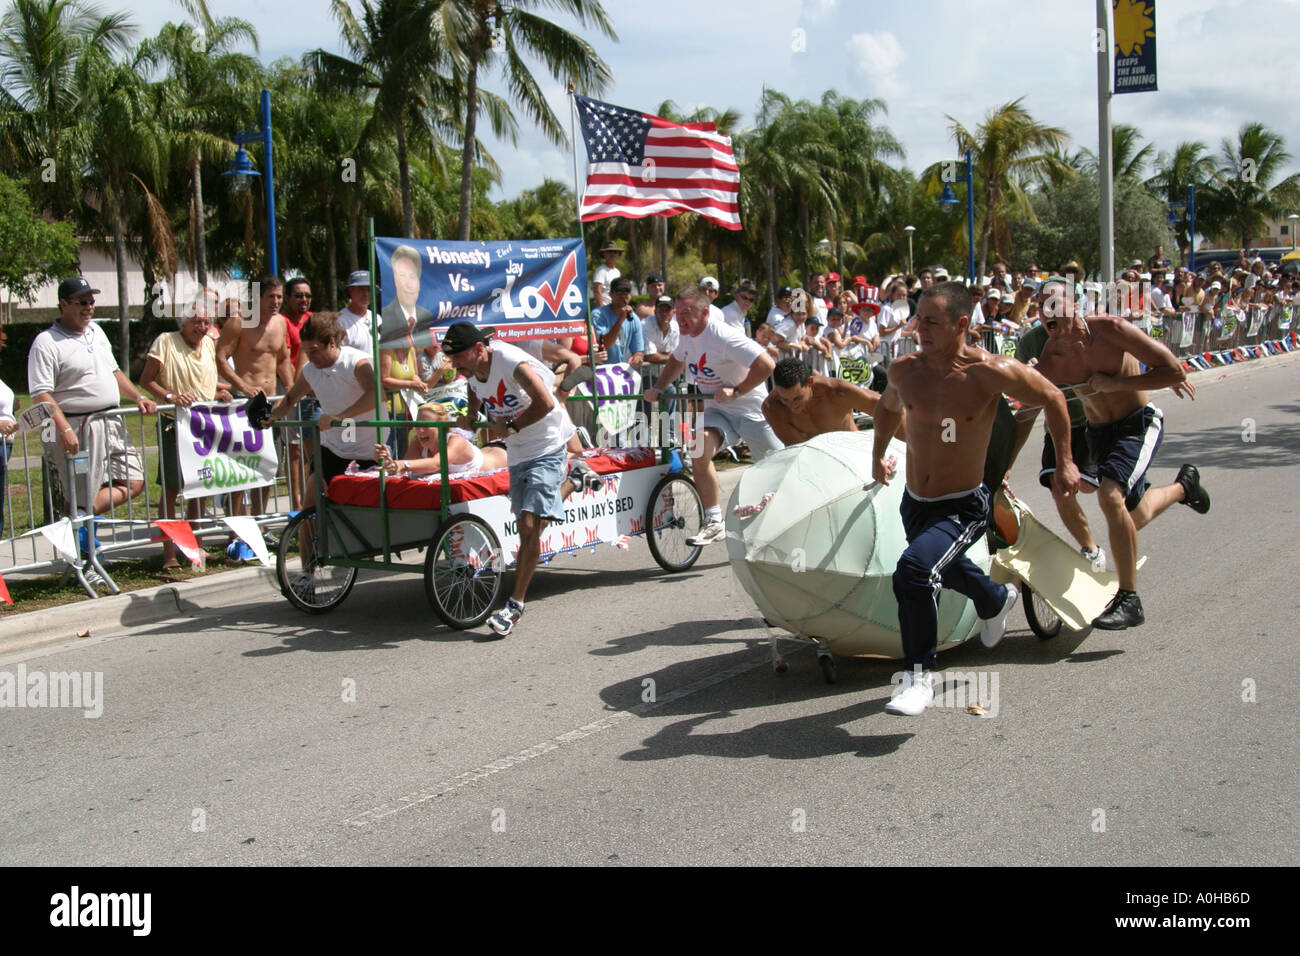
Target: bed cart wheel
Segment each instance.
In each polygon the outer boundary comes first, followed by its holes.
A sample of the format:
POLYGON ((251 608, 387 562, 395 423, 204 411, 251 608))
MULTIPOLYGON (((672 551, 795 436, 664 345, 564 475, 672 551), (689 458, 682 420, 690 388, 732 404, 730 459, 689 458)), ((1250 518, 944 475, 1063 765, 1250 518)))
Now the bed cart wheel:
POLYGON ((485 521, 475 515, 461 514, 440 527, 426 555, 424 570, 426 595, 435 612, 449 626, 456 629, 466 629, 482 624, 489 615, 501 592, 505 559, 496 536, 485 521))
POLYGON ((276 550, 276 573, 282 594, 296 607, 305 612, 319 614, 329 611, 341 604, 350 592, 357 576, 357 569, 353 567, 332 566, 321 562, 316 508, 307 508, 290 519, 281 535, 276 550), (312 556, 304 563, 302 551, 306 546, 312 556))
POLYGON ((1021 583, 1021 593, 1026 619, 1031 629, 1040 640, 1048 640, 1058 635, 1062 626, 1061 618, 1026 584, 1021 583))
POLYGON ((680 473, 665 475, 655 486, 650 496, 645 520, 646 536, 652 556, 663 569, 671 573, 691 568, 704 548, 687 544, 687 539, 697 535, 705 523, 705 512, 698 492, 692 480, 680 473))
POLYGON ((826 684, 835 684, 837 680, 836 666, 834 658, 830 653, 819 653, 818 658, 818 663, 822 672, 823 678, 826 684))

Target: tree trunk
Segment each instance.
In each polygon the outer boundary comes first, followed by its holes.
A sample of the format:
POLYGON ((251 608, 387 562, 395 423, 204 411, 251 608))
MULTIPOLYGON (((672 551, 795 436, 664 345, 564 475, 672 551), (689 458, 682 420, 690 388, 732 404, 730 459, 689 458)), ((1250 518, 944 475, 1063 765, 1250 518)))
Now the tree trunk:
POLYGON ((119 308, 119 346, 120 350, 119 365, 128 378, 133 378, 131 370, 129 295, 127 276, 127 255, 124 223, 122 217, 124 198, 121 188, 116 188, 114 200, 117 208, 113 211, 112 225, 119 308))
POLYGON ((205 216, 201 180, 201 158, 199 148, 195 146, 191 162, 191 171, 193 187, 194 243, 196 278, 201 287, 207 287, 206 249, 206 243, 204 226, 205 216))
POLYGON ((404 127, 404 117, 399 117, 396 127, 400 184, 404 237, 416 238, 410 187, 409 158, 404 127))
POLYGON ((355 203, 350 196, 347 205, 347 228, 348 232, 347 255, 349 273, 360 270, 357 247, 358 247, 358 233, 359 229, 358 212, 355 203))
POLYGON ((800 199, 800 222, 801 248, 800 253, 801 277, 802 285, 806 288, 810 285, 809 268, 809 211, 806 197, 801 190, 800 199))
POLYGON ((668 219, 664 217, 657 217, 656 224, 656 231, 658 235, 658 254, 660 274, 667 280, 668 264, 668 219))
POLYGON ((338 300, 337 247, 333 217, 333 202, 332 195, 327 192, 323 204, 326 246, 327 284, 327 299, 330 310, 336 312, 339 308, 338 300))
POLYGON ((464 127, 464 143, 462 157, 462 167, 458 238, 462 241, 468 241, 471 237, 471 222, 473 155, 476 132, 477 106, 477 75, 479 51, 478 43, 476 41, 470 52, 471 62, 467 83, 466 112, 464 127))

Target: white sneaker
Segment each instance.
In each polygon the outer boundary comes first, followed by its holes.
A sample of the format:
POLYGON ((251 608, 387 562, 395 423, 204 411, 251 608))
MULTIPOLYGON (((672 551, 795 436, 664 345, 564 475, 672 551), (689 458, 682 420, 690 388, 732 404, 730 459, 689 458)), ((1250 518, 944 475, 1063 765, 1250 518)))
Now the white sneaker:
POLYGON ((1093 551, 1089 551, 1081 547, 1080 552, 1084 558, 1091 563, 1091 568, 1094 573, 1105 573, 1107 566, 1105 552, 1099 545, 1093 551))
POLYGON ((694 536, 686 540, 687 544, 693 547, 711 544, 725 539, 726 531, 724 523, 719 520, 706 525, 694 536))
POLYGON ((995 617, 989 619, 985 619, 981 629, 981 641, 985 647, 992 648, 1000 642, 1005 633, 1007 618, 1018 598, 1018 589, 1010 585, 1005 585, 1007 595, 1001 609, 995 617))
POLYGON ((915 674, 911 671, 905 671, 901 682, 890 701, 885 706, 885 712, 892 714, 910 716, 920 715, 933 701, 934 696, 933 685, 933 674, 929 672, 915 674))

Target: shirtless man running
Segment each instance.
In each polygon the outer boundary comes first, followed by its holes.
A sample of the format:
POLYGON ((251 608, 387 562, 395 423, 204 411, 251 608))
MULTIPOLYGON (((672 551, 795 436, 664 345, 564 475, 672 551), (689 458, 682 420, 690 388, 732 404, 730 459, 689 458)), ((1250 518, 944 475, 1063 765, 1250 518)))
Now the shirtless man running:
MULTIPOLYGON (((817 435, 832 431, 858 431, 852 412, 859 411, 874 415, 880 395, 845 380, 812 373, 799 358, 787 358, 777 362, 773 375, 773 389, 762 405, 762 413, 777 436, 787 446, 805 441, 817 435)), ((901 439, 906 437, 900 424, 898 434, 901 439)))
POLYGON ((936 665, 938 596, 944 586, 970 597, 983 623, 981 641, 991 648, 1001 639, 1017 593, 1015 588, 994 584, 964 553, 984 531, 990 515, 990 490, 983 480, 987 448, 1002 393, 1044 408, 1057 450, 1057 469, 1052 478, 1065 494, 1077 491, 1080 477, 1071 457, 1069 421, 1063 394, 1038 372, 1009 358, 964 344, 973 306, 970 294, 962 283, 944 282, 927 287, 919 298, 916 317, 922 351, 899 356, 889 367, 887 387, 875 409, 873 479, 887 485, 895 470, 886 456, 905 407, 908 425, 906 486, 900 509, 908 543, 893 577, 905 663, 903 678, 886 708, 889 713, 917 716, 933 702, 933 670, 936 665))
POLYGON ((1184 463, 1172 484, 1151 489, 1144 476, 1162 440, 1162 411, 1148 401, 1147 390, 1169 387, 1195 395, 1182 368, 1169 350, 1123 318, 1095 314, 1087 319, 1059 303, 1070 301, 1063 283, 1048 283, 1048 298, 1043 307, 1042 323, 1049 337, 1035 367, 1054 384, 1083 384, 1079 391, 1087 421, 1087 440, 1100 480, 1098 500, 1109 527, 1109 538, 1120 587, 1104 612, 1091 622, 1096 629, 1117 630, 1142 624, 1145 617, 1136 591, 1137 531, 1175 502, 1183 502, 1202 515, 1210 509, 1210 498, 1200 485, 1197 467, 1184 463), (1139 361, 1147 366, 1147 372, 1139 374, 1139 361))
MULTIPOLYGON (((257 322, 246 326, 243 318, 235 316, 226 321, 217 344, 216 357, 220 379, 230 383, 234 395, 251 398, 260 391, 269 397, 277 393, 277 378, 289 388, 296 378, 290 358, 286 321, 279 311, 283 301, 283 286, 279 277, 267 276, 260 280, 259 316, 257 322)), ((264 514, 270 488, 263 487, 250 492, 255 496, 256 508, 254 514, 264 514)), ((234 495, 231 512, 243 514, 243 495, 234 495)), ((231 554, 246 560, 253 555, 246 545, 231 554)))

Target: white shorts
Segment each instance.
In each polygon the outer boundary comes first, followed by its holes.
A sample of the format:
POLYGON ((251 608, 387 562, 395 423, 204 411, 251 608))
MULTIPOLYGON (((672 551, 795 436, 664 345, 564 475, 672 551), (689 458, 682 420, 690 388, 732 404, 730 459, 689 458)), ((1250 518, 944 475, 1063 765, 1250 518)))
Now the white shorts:
POLYGON ((716 429, 722 436, 722 447, 728 447, 744 441, 756 462, 785 447, 762 415, 761 406, 749 408, 735 408, 709 401, 696 427, 716 429))

